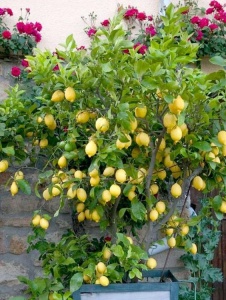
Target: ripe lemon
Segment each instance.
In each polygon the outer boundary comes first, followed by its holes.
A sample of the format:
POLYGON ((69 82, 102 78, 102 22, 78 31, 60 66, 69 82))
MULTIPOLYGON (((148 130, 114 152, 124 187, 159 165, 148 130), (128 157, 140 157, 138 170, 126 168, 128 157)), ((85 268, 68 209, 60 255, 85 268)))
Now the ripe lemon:
POLYGON ((89 276, 85 274, 83 276, 83 281, 86 283, 91 283, 91 279, 90 276, 89 276))
POLYGON ((124 169, 119 169, 115 172, 115 176, 116 180, 120 183, 124 183, 127 179, 127 175, 124 169))
POLYGON ((73 185, 68 189, 67 193, 67 197, 68 199, 72 199, 76 197, 77 191, 75 187, 73 187, 73 185))
POLYGON ((226 154, 226 145, 222 145, 222 154, 225 158, 226 154))
POLYGON ((166 208, 166 206, 164 202, 162 201, 158 201, 155 206, 156 209, 159 214, 161 214, 165 212, 166 208))
POLYGON ((52 94, 51 101, 56 102, 60 102, 64 100, 64 92, 60 90, 57 90, 52 94))
POLYGON ((52 124, 47 126, 48 128, 48 129, 52 130, 56 129, 57 125, 55 119, 52 124))
POLYGON ((134 147, 132 150, 131 155, 133 159, 134 157, 134 159, 138 157, 139 157, 139 156, 141 152, 139 148, 140 147, 134 147))
POLYGON ((46 116, 45 114, 44 121, 44 122, 47 127, 52 125, 53 124, 55 120, 54 121, 54 116, 51 114, 47 114, 46 116))
POLYGON ((221 205, 219 209, 222 213, 226 213, 226 201, 222 201, 221 205))
POLYGON ((109 202, 110 201, 112 196, 109 190, 104 190, 102 193, 102 200, 105 202, 109 202))
POLYGON ((70 102, 74 102, 76 98, 76 93, 74 89, 75 88, 69 87, 68 86, 65 90, 65 99, 70 102))
POLYGON ((104 133, 108 130, 110 125, 108 120, 106 118, 102 117, 101 117, 97 119, 95 124, 96 130, 101 132, 104 133))
POLYGON ((44 190, 42 196, 43 194, 43 198, 47 201, 52 199, 53 197, 53 195, 51 195, 48 188, 44 190))
POLYGON ((133 133, 136 129, 138 125, 137 119, 135 118, 131 121, 130 122, 130 131, 133 133))
POLYGON ((174 237, 170 237, 167 241, 167 243, 170 248, 174 248, 176 245, 176 239, 174 237))
POLYGON ((120 186, 116 184, 113 184, 111 185, 109 190, 112 196, 117 197, 121 194, 121 187, 120 186))
POLYGON ((87 220, 92 220, 92 216, 89 209, 86 209, 85 212, 85 216, 87 220))
POLYGON ((109 281, 109 280, 106 276, 102 275, 99 279, 99 284, 103 286, 108 286, 110 282, 109 281))
POLYGON ((147 113, 147 107, 145 106, 139 106, 135 108, 135 116, 141 118, 145 118, 147 113))
POLYGON ((15 181, 13 181, 10 187, 10 191, 12 196, 13 196, 18 193, 18 187, 15 181))
POLYGON ((115 172, 115 168, 111 167, 106 167, 103 172, 103 175, 107 177, 113 176, 115 172))
POLYGON ((117 139, 116 142, 116 148, 120 150, 123 150, 121 149, 125 148, 125 143, 120 141, 120 139, 117 139))
POLYGON ((88 122, 89 120, 89 118, 90 116, 88 111, 79 111, 76 115, 76 119, 77 123, 84 124, 88 122))
POLYGON ((195 176, 193 180, 192 181, 192 186, 199 191, 203 190, 203 189, 205 186, 205 184, 203 180, 200 176, 195 176))
POLYGON ((85 219, 85 213, 83 211, 79 213, 77 217, 77 218, 79 222, 83 222, 85 219))
POLYGON ((222 130, 223 131, 219 131, 217 137, 220 144, 225 145, 226 145, 226 131, 222 130))
MULTIPOLYGON (((166 148, 166 142, 164 138, 162 138, 162 139, 159 146, 159 150, 162 151, 166 148)), ((157 145, 158 140, 157 138, 156 143, 157 145)))
POLYGON ((176 96, 178 97, 174 99, 172 103, 169 104, 169 108, 171 112, 176 114, 180 114, 183 109, 184 109, 185 105, 184 101, 181 97, 180 95, 178 96, 176 96))
POLYGON ((61 185, 57 183, 58 184, 55 184, 52 188, 52 196, 55 196, 53 197, 60 195, 62 190, 61 185))
POLYGON ((132 190, 130 190, 127 196, 130 201, 131 201, 136 197, 136 193, 132 190))
POLYGON ((65 156, 61 156, 58 161, 58 166, 61 168, 63 168, 67 166, 67 160, 65 156))
POLYGON ((77 179, 82 179, 83 177, 83 172, 80 170, 76 170, 74 173, 74 177, 77 179))
POLYGON ((105 247, 103 251, 103 259, 106 260, 110 259, 110 258, 112 254, 111 250, 107 247, 105 247))
POLYGON ((176 142, 179 142, 177 141, 181 140, 182 136, 182 131, 180 127, 179 126, 175 126, 170 132, 171 139, 176 142))
POLYGON ((178 219, 177 221, 178 217, 179 216, 173 215, 172 215, 169 220, 168 223, 169 226, 172 227, 177 227, 179 224, 178 219))
POLYGON ((91 140, 86 146, 85 149, 85 153, 90 157, 94 156, 96 154, 97 150, 97 146, 95 142, 91 140))
POLYGON ((150 187, 150 191, 152 195, 156 195, 158 193, 159 189, 158 185, 156 184, 152 184, 150 187))
POLYGON ((174 229, 172 228, 166 228, 165 232, 167 236, 171 236, 174 232, 174 229))
POLYGON ((46 148, 48 145, 48 139, 44 138, 46 139, 41 139, 39 143, 40 148, 46 148))
POLYGON ((139 132, 135 139, 135 142, 140 146, 147 146, 145 147, 149 146, 150 142, 150 138, 148 134, 144 132, 140 132, 140 134, 139 132))
POLYGON ((165 170, 159 170, 157 173, 158 178, 162 180, 164 180, 165 179, 167 175, 165 170))
POLYGON ((96 266, 97 273, 98 272, 102 274, 104 274, 107 269, 106 265, 102 262, 99 262, 96 266))
POLYGON ((40 227, 46 230, 49 226, 49 221, 44 218, 41 218, 40 221, 39 226, 40 224, 40 227))
POLYGON ((178 178, 180 177, 182 173, 180 168, 175 162, 174 164, 171 168, 170 166, 170 170, 172 173, 173 178, 177 179, 178 178))
POLYGON ((152 257, 148 258, 148 260, 146 262, 146 264, 149 269, 153 269, 157 267, 157 261, 153 258, 152 257))
POLYGON ((87 194, 85 190, 82 188, 78 188, 77 191, 77 197, 79 201, 84 202, 85 202, 87 198, 87 194))
POLYGON ((24 178, 24 175, 22 171, 17 171, 14 175, 14 180, 20 180, 24 178))
POLYGON ((0 173, 6 171, 8 168, 8 161, 6 160, 1 160, 0 163, 0 173))
POLYGON ((194 256, 197 252, 197 245, 194 243, 192 243, 192 245, 190 249, 189 248, 190 254, 191 252, 194 256))
POLYGON ((167 128, 171 128, 175 127, 177 122, 177 118, 174 114, 168 113, 166 113, 163 118, 163 125, 167 128))
POLYGON ((80 204, 79 202, 76 206, 76 210, 78 213, 83 212, 85 208, 85 205, 82 201, 80 204))
POLYGON ((159 215, 158 211, 156 209, 152 209, 149 214, 149 219, 153 222, 157 220, 159 215))
POLYGON ((171 190, 171 195, 176 198, 179 198, 177 197, 181 196, 182 192, 182 190, 181 186, 177 183, 176 183, 172 185, 171 190))
POLYGON ((99 172, 98 169, 94 168, 96 169, 93 169, 93 170, 89 172, 89 176, 92 177, 94 177, 99 176, 99 172))
POLYGON ((175 162, 171 160, 170 155, 171 154, 167 154, 164 159, 163 164, 164 162, 165 167, 170 168, 175 165, 175 162))
POLYGON ((91 214, 92 220, 96 222, 99 222, 101 217, 100 216, 97 210, 94 210, 91 214))
POLYGON ((40 224, 41 216, 37 214, 37 215, 33 217, 32 222, 33 226, 38 226, 40 224))
POLYGON ((188 133, 188 128, 186 124, 184 122, 181 126, 180 124, 179 126, 182 132, 182 137, 186 136, 188 133))
POLYGON ((90 185, 94 187, 95 186, 97 186, 100 182, 100 177, 98 176, 94 176, 96 177, 91 177, 90 180, 90 185))
POLYGON ((183 236, 187 235, 189 231, 189 226, 186 224, 182 224, 180 230, 180 234, 183 236))
POLYGON ((44 119, 40 116, 38 116, 37 119, 37 123, 41 123, 43 120, 44 119))

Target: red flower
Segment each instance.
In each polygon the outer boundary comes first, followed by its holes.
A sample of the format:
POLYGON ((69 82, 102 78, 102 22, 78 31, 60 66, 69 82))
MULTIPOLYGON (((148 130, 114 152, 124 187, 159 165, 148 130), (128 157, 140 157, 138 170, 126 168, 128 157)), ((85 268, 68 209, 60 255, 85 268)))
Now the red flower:
POLYGON ((5 9, 0 8, 0 16, 2 16, 6 13, 5 9))
POLYGON ((201 20, 200 18, 199 27, 202 28, 203 28, 209 25, 209 19, 207 18, 202 18, 201 20))
POLYGON ((151 16, 146 17, 148 18, 148 21, 153 21, 153 17, 151 16))
POLYGON ((105 27, 109 26, 110 22, 107 18, 106 21, 105 19, 102 23, 101 21, 101 25, 105 27))
POLYGON ((18 67, 12 67, 11 71, 11 75, 15 77, 19 77, 21 73, 21 69, 18 67))
POLYGON ((144 55, 146 52, 148 48, 146 45, 140 43, 136 43, 134 46, 134 49, 138 49, 138 51, 137 52, 144 55))
POLYGON ((5 8, 5 12, 6 11, 8 15, 12 16, 13 14, 12 10, 9 8, 5 8))
POLYGON ((125 49, 124 48, 123 53, 128 54, 129 54, 129 49, 125 49))
POLYGON ((124 18, 128 19, 132 17, 136 17, 137 13, 138 15, 138 10, 135 8, 131 8, 127 10, 124 15, 124 18))
POLYGON ((143 21, 147 19, 147 17, 145 13, 143 12, 138 12, 136 15, 136 17, 139 21, 143 21))
POLYGON ((37 21, 34 25, 34 27, 36 30, 40 32, 42 29, 42 25, 38 22, 37 21))
POLYGON ((28 67, 29 65, 28 61, 24 59, 21 60, 21 65, 24 67, 28 67))
POLYGON ((24 33, 25 31, 25 24, 22 22, 18 22, 16 25, 17 29, 19 32, 20 33, 24 33))
POLYGON ((34 24, 32 23, 26 23, 24 26, 24 32, 28 35, 32 34, 34 30, 34 24))
POLYGON ((190 20, 192 24, 199 24, 200 20, 201 19, 197 16, 195 16, 190 19, 190 20))
POLYGON ((209 5, 210 6, 214 7, 216 10, 222 10, 223 7, 222 6, 218 1, 211 1, 209 5))
POLYGON ((151 25, 145 29, 146 34, 150 34, 151 36, 155 36, 157 32, 156 31, 153 25, 151 25))
POLYGON ((182 12, 183 15, 188 14, 189 10, 189 9, 186 10, 182 12))
POLYGON ((107 236, 104 238, 105 242, 110 242, 111 241, 111 237, 109 236, 107 236))
POLYGON ((87 35, 90 37, 96 34, 97 30, 93 27, 91 28, 87 31, 87 35))
POLYGON ((210 9, 209 7, 206 11, 207 16, 209 14, 212 14, 213 13, 215 9, 210 7, 210 9))
POLYGON ((55 68, 54 66, 53 71, 58 71, 59 69, 58 63, 56 66, 55 64, 55 68))
POLYGON ((33 35, 35 38, 36 43, 37 43, 41 41, 41 34, 39 32, 35 31, 34 33, 33 31, 33 35))
POLYGON ((210 30, 212 31, 218 29, 218 25, 214 23, 213 23, 209 25, 210 30))
POLYGON ((199 31, 198 29, 196 39, 197 41, 201 41, 203 37, 203 33, 200 29, 199 31))
POLYGON ((11 35, 12 36, 10 32, 11 31, 6 30, 2 32, 2 37, 5 39, 11 39, 11 35))

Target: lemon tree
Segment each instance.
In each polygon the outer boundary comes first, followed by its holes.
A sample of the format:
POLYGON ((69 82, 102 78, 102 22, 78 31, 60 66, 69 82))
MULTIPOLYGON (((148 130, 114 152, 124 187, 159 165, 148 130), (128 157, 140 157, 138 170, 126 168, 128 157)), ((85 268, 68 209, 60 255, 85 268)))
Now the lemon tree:
MULTIPOLYGON (((178 207, 185 207, 192 186, 205 194, 209 200, 209 208, 214 210, 216 218, 222 219, 225 208, 225 186, 226 178, 225 155, 226 118, 223 112, 225 107, 225 72, 221 71, 207 75, 198 69, 194 69, 186 66, 196 58, 197 45, 190 43, 188 35, 181 32, 181 13, 185 8, 177 10, 171 5, 167 8, 160 36, 154 37, 143 56, 127 37, 127 33, 123 26, 123 10, 112 19, 108 28, 100 27, 95 36, 93 36, 89 50, 77 50, 75 40, 71 34, 63 45, 57 49, 57 56, 48 51, 36 50, 35 55, 27 57, 29 64, 29 76, 41 90, 37 96, 38 102, 33 104, 31 100, 23 103, 23 92, 16 86, 11 89, 8 99, 0 105, 0 125, 2 129, 0 147, 0 173, 5 171, 17 161, 22 171, 24 162, 33 165, 40 159, 44 160, 44 167, 39 173, 34 193, 44 201, 59 200, 59 208, 53 217, 57 217, 62 207, 67 203, 71 206, 76 226, 80 224, 85 228, 92 222, 98 223, 102 235, 107 231, 111 238, 109 253, 104 255, 102 263, 106 264, 107 272, 98 277, 94 266, 100 258, 94 247, 94 253, 91 260, 85 255, 86 264, 79 259, 75 277, 69 283, 71 292, 79 288, 83 281, 93 283, 97 282, 105 286, 112 282, 122 281, 125 272, 130 279, 143 277, 141 270, 157 266, 154 260, 148 260, 147 252, 150 246, 158 237, 159 231, 165 232, 169 247, 180 247, 195 254, 197 248, 187 234, 190 226, 197 224, 201 220, 200 216, 191 219, 183 218, 183 210, 178 207), (218 197, 211 198, 208 193, 217 188, 219 192, 218 197), (53 70, 57 64, 58 71, 53 70), (135 242, 130 244, 128 238, 135 242), (114 273, 114 267, 118 273, 114 273)), ((27 178, 14 178, 8 183, 13 197, 21 190, 31 194, 27 178)), ((41 209, 35 215, 32 223, 37 234, 40 228, 46 231, 52 220, 43 219, 41 209)), ((107 246, 102 245, 102 252, 107 246)))

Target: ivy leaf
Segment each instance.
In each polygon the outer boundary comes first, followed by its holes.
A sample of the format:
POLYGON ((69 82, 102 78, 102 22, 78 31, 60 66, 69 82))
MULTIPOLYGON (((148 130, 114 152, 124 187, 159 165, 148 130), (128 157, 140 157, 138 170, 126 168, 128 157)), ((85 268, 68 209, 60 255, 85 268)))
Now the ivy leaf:
POLYGON ((83 274, 81 273, 77 273, 75 274, 71 277, 70 284, 70 292, 72 293, 76 291, 82 286, 83 280, 83 274))
POLYGON ((29 184, 26 180, 22 179, 18 179, 20 180, 16 180, 16 182, 20 190, 24 193, 28 195, 32 194, 31 193, 31 188, 29 184))

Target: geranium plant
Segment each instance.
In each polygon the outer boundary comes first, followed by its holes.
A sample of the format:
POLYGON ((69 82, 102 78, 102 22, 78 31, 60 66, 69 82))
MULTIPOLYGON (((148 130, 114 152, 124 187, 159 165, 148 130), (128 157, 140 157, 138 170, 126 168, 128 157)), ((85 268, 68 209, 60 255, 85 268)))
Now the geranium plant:
MULTIPOLYGON (((152 257, 148 257, 148 251, 152 243, 164 235, 170 248, 178 247, 196 256, 198 248, 188 234, 190 226, 198 226, 203 214, 190 218, 185 212, 191 187, 203 192, 208 200, 205 211, 209 218, 222 219, 226 209, 225 193, 226 169, 225 165, 226 129, 225 116, 222 112, 225 106, 225 72, 221 71, 207 75, 198 70, 186 66, 195 59, 198 48, 181 29, 183 25, 182 14, 188 7, 176 9, 171 4, 166 10, 166 16, 162 18, 161 36, 153 34, 152 40, 144 52, 140 52, 142 45, 135 46, 123 24, 127 11, 121 9, 112 20, 95 29, 89 49, 78 48, 72 35, 68 37, 64 45, 53 54, 49 51, 36 50, 35 55, 26 57, 30 77, 39 88, 36 104, 33 99, 24 99, 23 91, 19 91, 17 86, 12 88, 6 101, 0 105, 1 143, 0 171, 4 172, 11 165, 15 164, 17 170, 8 183, 11 194, 15 197, 20 190, 30 194, 32 190, 24 173, 28 164, 38 171, 35 193, 43 202, 39 210, 35 211, 31 223, 34 232, 29 238, 30 249, 40 250, 44 271, 50 278, 37 279, 34 286, 31 281, 21 277, 22 281, 27 283, 33 300, 42 295, 55 299, 67 299, 83 284, 97 283, 105 286, 113 282, 135 281, 142 278, 142 270, 155 268, 158 262, 152 257), (74 230, 67 233, 57 245, 45 239, 45 232, 51 224, 51 218, 56 218, 65 204, 71 206, 74 230), (45 201, 56 201, 60 207, 53 216, 46 215, 45 201), (90 224, 95 224, 99 233, 99 240, 89 235, 90 224), (208 196, 213 189, 219 189, 218 197, 208 196), (38 170, 38 165, 45 166, 38 170)), ((216 57, 214 62, 219 62, 220 58, 216 57)), ((222 58, 220 64, 226 64, 222 58)))
POLYGON ((32 23, 34 22, 29 21, 30 9, 26 8, 25 14, 23 17, 23 12, 21 8, 21 14, 16 24, 11 29, 7 24, 8 18, 13 16, 13 11, 9 8, 0 8, 0 52, 1 56, 8 58, 13 55, 22 57, 29 54, 32 54, 33 48, 37 47, 37 43, 41 41, 41 35, 40 33, 42 29, 42 25, 38 22, 32 23))

